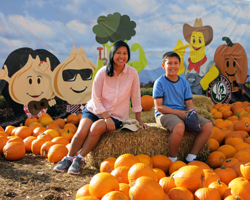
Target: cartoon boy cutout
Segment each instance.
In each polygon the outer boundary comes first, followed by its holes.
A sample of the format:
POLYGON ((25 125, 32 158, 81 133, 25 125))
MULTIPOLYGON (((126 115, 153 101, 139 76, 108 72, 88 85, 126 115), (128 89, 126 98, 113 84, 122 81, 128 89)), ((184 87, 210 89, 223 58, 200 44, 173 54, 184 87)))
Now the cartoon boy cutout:
POLYGON ((44 69, 39 66, 39 70, 44 72, 51 76, 52 82, 52 87, 54 92, 56 96, 68 102, 65 112, 72 113, 82 112, 87 101, 91 98, 92 86, 92 77, 93 73, 96 68, 93 62, 89 60, 85 54, 83 47, 80 47, 80 51, 73 45, 72 51, 68 57, 64 61, 59 64, 53 72, 48 69, 50 68, 44 69))
POLYGON ((47 65, 47 62, 41 61, 38 54, 34 60, 29 54, 27 63, 19 70, 10 77, 9 76, 8 69, 6 65, 0 71, 0 79, 7 81, 9 85, 8 84, 9 93, 12 99, 19 104, 24 105, 23 109, 27 116, 30 117, 32 116, 37 118, 43 114, 47 112, 48 106, 52 106, 56 103, 54 97, 54 93, 51 87, 51 80, 49 76, 45 74, 39 72, 35 70, 38 66, 47 65))

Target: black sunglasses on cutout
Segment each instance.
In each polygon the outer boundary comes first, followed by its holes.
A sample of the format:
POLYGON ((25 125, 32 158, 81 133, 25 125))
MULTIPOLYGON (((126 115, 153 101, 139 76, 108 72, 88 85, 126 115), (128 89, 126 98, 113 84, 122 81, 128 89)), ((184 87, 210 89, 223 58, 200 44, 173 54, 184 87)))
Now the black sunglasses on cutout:
POLYGON ((84 69, 77 70, 75 69, 67 69, 62 72, 62 76, 64 81, 71 82, 75 81, 77 75, 80 74, 81 78, 85 81, 93 79, 92 78, 92 69, 86 68, 84 69))

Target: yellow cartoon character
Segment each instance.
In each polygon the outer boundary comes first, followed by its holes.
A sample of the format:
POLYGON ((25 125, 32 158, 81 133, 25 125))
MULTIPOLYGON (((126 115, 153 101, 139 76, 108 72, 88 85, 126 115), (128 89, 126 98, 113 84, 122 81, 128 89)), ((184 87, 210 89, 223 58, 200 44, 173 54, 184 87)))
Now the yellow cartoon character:
POLYGON ((89 60, 85 54, 83 47, 80 47, 80 51, 73 45, 72 51, 68 57, 62 62, 57 66, 53 72, 49 70, 49 67, 45 68, 44 69, 41 65, 38 70, 42 72, 46 73, 51 76, 52 82, 52 87, 54 92, 56 96, 64 100, 68 103, 66 111, 70 113, 76 113, 84 108, 85 103, 91 98, 92 86, 92 77, 93 73, 96 68, 96 66, 89 60))
POLYGON ((213 38, 213 30, 211 26, 203 26, 202 20, 196 18, 194 25, 195 26, 191 26, 187 24, 183 24, 183 34, 185 39, 189 44, 184 45, 181 40, 178 40, 177 44, 173 50, 178 53, 181 58, 181 64, 179 72, 179 75, 183 73, 185 74, 186 78, 189 82, 193 94, 197 94, 201 95, 203 94, 203 90, 207 90, 209 83, 213 81, 219 74, 219 72, 215 65, 214 61, 209 61, 206 56, 205 51, 205 46, 209 45, 213 38), (185 50, 190 45, 190 56, 188 62, 184 62, 184 58, 185 50))
POLYGON ((13 101, 19 104, 24 104, 24 111, 28 117, 35 116, 33 117, 38 117, 42 114, 46 112, 49 106, 53 106, 56 102, 54 98, 54 93, 51 87, 51 78, 47 75, 39 72, 35 70, 38 66, 42 66, 46 65, 47 66, 46 62, 40 60, 38 54, 34 60, 30 54, 29 54, 27 63, 19 70, 10 77, 9 76, 7 65, 4 65, 3 69, 0 70, 0 79, 7 81, 9 85, 8 86, 9 93, 13 101))

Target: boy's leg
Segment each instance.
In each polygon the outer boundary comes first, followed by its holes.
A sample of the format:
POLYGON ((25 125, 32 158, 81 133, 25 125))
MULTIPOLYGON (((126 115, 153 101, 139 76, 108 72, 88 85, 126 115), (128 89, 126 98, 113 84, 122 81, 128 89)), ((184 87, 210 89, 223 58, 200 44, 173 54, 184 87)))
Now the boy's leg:
POLYGON ((173 114, 163 114, 159 116, 156 119, 157 124, 161 125, 162 126, 171 132, 171 134, 169 140, 169 158, 173 161, 177 159, 178 148, 179 148, 181 141, 185 132, 185 126, 183 121, 177 116, 173 114))
POLYGON ((199 119, 201 126, 201 133, 199 133, 195 139, 193 146, 190 152, 190 154, 192 154, 197 155, 201 150, 204 146, 208 140, 211 134, 213 126, 211 122, 207 119, 200 116, 199 115, 199 119))

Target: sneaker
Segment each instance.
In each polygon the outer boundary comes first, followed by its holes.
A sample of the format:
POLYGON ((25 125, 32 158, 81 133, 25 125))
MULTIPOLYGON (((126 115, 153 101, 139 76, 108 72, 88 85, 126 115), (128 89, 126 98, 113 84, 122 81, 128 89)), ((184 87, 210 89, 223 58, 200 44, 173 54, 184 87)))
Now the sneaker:
POLYGON ((53 170, 56 171, 60 172, 64 172, 71 166, 72 162, 72 161, 67 159, 67 157, 64 157, 61 161, 57 163, 53 170))
POLYGON ((75 156, 75 160, 74 158, 72 165, 69 167, 68 172, 70 174, 80 174, 81 172, 81 170, 83 162, 81 159, 82 158, 76 157, 75 156))
MULTIPOLYGON (((190 162, 191 162, 191 161, 187 161, 186 158, 185 158, 183 162, 187 164, 190 162)), ((192 161, 198 161, 197 158, 193 160, 192 161)))

